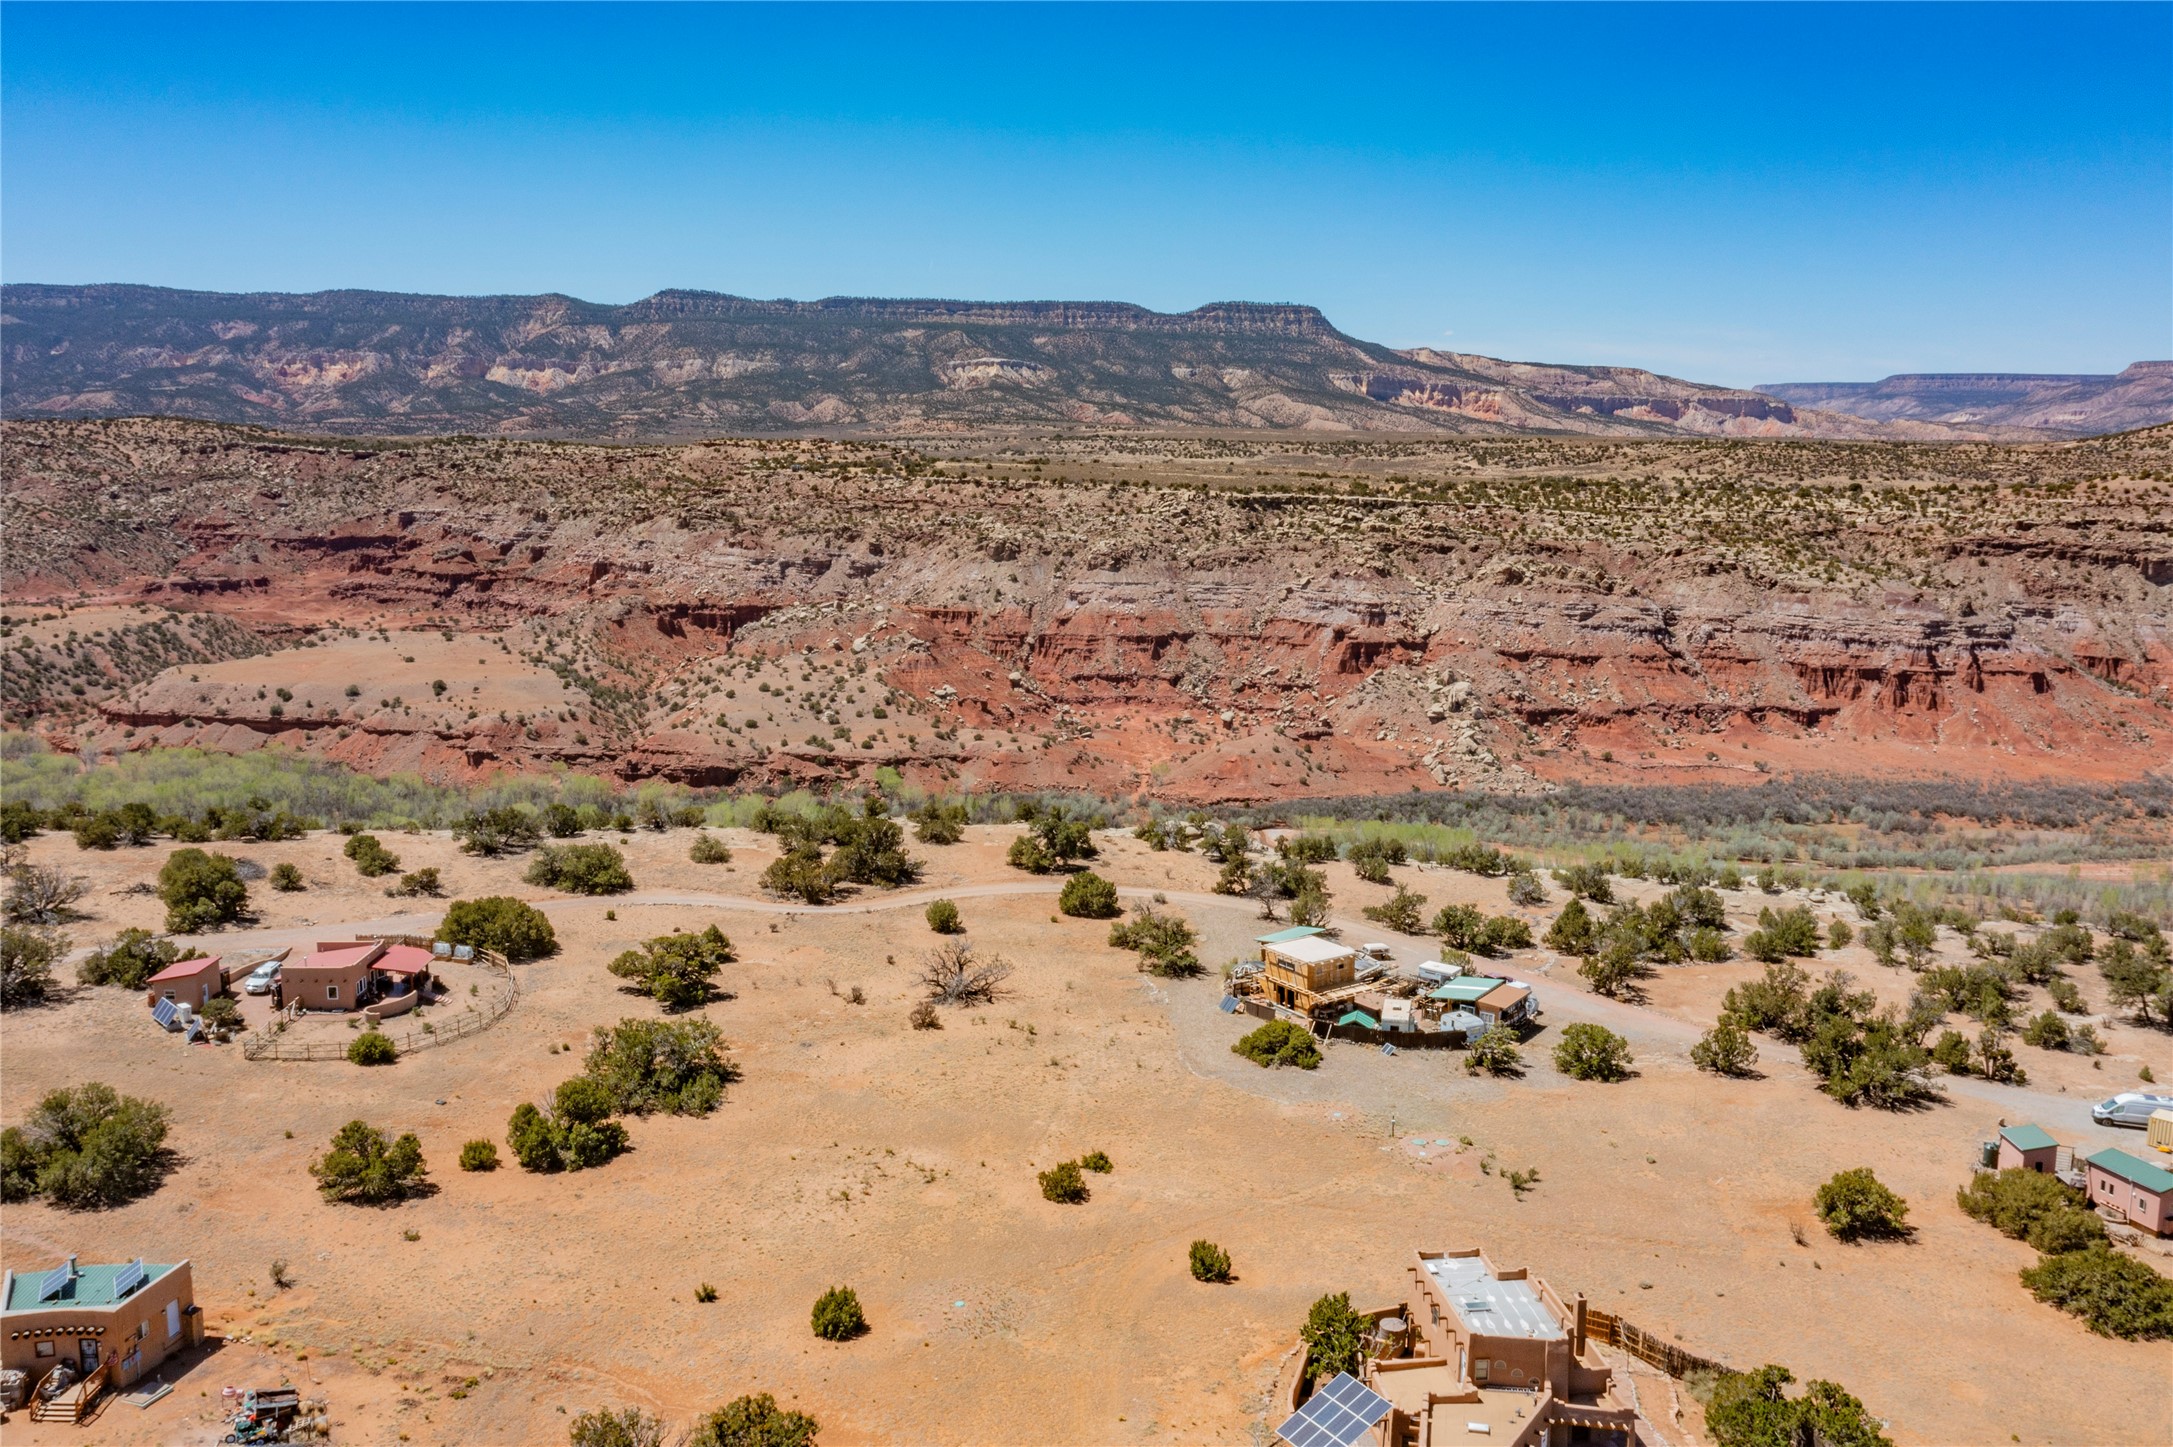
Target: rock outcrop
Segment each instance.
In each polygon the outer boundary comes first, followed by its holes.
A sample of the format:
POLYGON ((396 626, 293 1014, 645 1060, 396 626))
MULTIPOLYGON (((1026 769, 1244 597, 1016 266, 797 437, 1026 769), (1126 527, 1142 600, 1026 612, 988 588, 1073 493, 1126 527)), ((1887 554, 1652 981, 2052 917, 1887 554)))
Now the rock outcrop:
POLYGON ((1065 788, 1215 801, 1450 787, 1536 790, 1561 777, 1744 777, 1794 768, 2128 777, 2173 758, 2173 537, 2165 485, 2173 433, 2028 448, 1542 443, 1238 444, 1221 439, 1085 440, 1033 456, 1001 441, 935 449, 829 442, 600 447, 462 440, 365 447, 171 421, 7 423, 5 591, 12 609, 59 600, 135 603, 220 615, 278 647, 264 656, 110 682, 86 731, 39 721, 70 747, 292 744, 360 765, 465 775, 552 765, 717 785, 847 780, 886 765, 933 784, 1065 788))

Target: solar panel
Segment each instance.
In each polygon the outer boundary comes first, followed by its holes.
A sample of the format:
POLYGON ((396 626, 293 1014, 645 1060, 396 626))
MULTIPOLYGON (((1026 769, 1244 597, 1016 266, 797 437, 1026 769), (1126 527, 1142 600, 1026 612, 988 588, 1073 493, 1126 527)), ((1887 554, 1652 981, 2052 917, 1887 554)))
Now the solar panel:
POLYGON ((138 1259, 120 1268, 116 1274, 113 1287, 115 1299, 119 1301, 143 1284, 147 1275, 142 1258, 138 1259))
POLYGON ((38 1300, 41 1302, 57 1298, 65 1289, 72 1277, 71 1267, 66 1262, 47 1273, 41 1281, 38 1300))
POLYGON ((1234 1013, 1238 1010, 1240 1003, 1237 997, 1225 995, 1221 1000, 1219 1008, 1223 1013, 1234 1013))
POLYGON ((156 1023, 163 1028, 172 1030, 176 1016, 176 1005, 172 999, 161 999, 153 1006, 153 1017, 156 1023))
POLYGON ((1392 1410, 1392 1404, 1347 1373, 1340 1373, 1316 1390, 1312 1397, 1278 1429, 1278 1435, 1293 1447, 1352 1447, 1392 1410))

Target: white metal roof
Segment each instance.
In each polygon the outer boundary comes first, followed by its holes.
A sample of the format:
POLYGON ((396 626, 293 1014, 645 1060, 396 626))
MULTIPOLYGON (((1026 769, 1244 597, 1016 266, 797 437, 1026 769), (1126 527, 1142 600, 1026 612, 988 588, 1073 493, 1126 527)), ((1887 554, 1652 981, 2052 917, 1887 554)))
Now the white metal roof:
POLYGON ((1427 1261, 1426 1266, 1468 1331, 1481 1335, 1537 1340, 1560 1340, 1567 1334, 1527 1280, 1502 1280, 1494 1277, 1479 1257, 1443 1257, 1427 1261))
POLYGON ((1278 956, 1298 963, 1315 964, 1356 957, 1356 950, 1321 937, 1308 937, 1265 946, 1267 950, 1278 956))

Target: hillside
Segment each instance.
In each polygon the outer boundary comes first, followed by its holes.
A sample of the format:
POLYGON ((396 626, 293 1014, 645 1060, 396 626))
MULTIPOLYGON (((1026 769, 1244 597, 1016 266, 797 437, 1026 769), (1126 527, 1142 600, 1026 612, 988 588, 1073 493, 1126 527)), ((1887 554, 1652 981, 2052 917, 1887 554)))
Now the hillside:
POLYGON ((2117 374, 2089 375, 2029 374, 1903 374, 1868 383, 1794 383, 1761 385, 1756 390, 1803 408, 1843 413, 1878 422, 1928 422, 1964 428, 2027 428, 2092 436, 2173 422, 2173 361, 2136 362, 2117 374))
POLYGON ((454 778, 545 767, 736 786, 855 781, 885 766, 936 787, 1079 789, 1207 802, 1464 788, 1535 791, 1561 779, 1742 782, 1797 771, 2132 779, 2173 757, 2173 430, 2032 446, 1403 438, 1168 438, 1114 430, 1024 443, 1014 435, 897 442, 751 439, 652 448, 499 441, 331 442, 173 420, 5 423, 7 642, 24 689, 7 697, 9 719, 72 749, 288 745, 365 768, 454 778), (113 633, 171 610, 228 619, 266 645, 258 652, 198 627, 204 645, 122 668, 113 633))
POLYGON ((803 303, 670 290, 622 307, 556 296, 457 298, 358 292, 229 295, 131 286, 9 285, 0 291, 0 389, 7 417, 160 415, 352 435, 470 434, 652 440, 760 432, 907 433, 990 427, 1119 427, 1516 435, 1952 438, 1995 434, 1916 421, 1882 422, 1811 410, 1753 391, 1703 386, 1633 369, 1546 367, 1429 351, 1398 352, 1343 335, 1312 307, 1227 302, 1172 316, 1118 303, 995 303, 839 298, 803 303))

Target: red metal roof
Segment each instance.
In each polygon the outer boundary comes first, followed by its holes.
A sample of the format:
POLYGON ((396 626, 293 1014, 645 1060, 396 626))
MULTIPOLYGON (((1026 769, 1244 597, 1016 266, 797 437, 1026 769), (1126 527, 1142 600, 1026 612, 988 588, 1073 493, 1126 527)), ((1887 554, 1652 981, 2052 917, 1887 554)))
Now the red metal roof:
POLYGON ((302 962, 303 967, 339 968, 357 964, 379 947, 375 944, 368 942, 328 949, 321 948, 307 956, 302 962))
POLYGON ((430 970, 434 961, 430 951, 409 945, 394 945, 387 948, 383 956, 373 962, 373 968, 396 974, 418 974, 430 970))
POLYGON ((146 984, 190 978, 220 966, 221 956, 197 957, 175 962, 147 979, 146 984))

